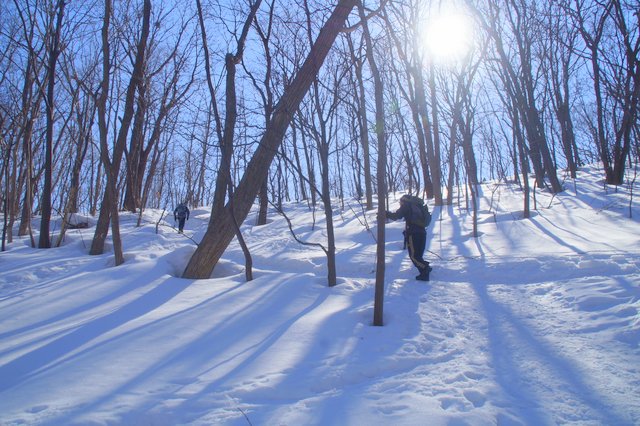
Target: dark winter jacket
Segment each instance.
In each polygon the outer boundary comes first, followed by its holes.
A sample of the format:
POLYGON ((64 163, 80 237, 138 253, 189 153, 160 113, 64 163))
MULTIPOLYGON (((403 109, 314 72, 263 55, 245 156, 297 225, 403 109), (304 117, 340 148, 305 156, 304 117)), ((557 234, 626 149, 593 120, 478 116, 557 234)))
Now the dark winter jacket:
POLYGON ((405 201, 401 199, 400 208, 395 212, 386 211, 386 217, 392 220, 404 219, 406 224, 405 229, 406 234, 425 234, 426 232, 425 227, 417 225, 411 222, 412 216, 412 209, 410 203, 405 201))
POLYGON ((184 218, 189 219, 190 212, 188 208, 185 204, 182 203, 178 205, 174 211, 174 219, 180 219, 184 218))

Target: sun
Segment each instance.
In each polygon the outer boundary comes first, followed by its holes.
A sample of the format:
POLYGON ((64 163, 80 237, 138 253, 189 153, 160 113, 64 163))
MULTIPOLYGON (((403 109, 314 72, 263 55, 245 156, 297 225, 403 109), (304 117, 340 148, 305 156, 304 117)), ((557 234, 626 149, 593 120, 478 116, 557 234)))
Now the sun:
POLYGON ((456 62, 464 58, 471 51, 473 42, 473 23, 470 17, 460 12, 455 12, 451 11, 442 13, 433 16, 425 22, 424 26, 421 31, 421 41, 428 57, 434 61, 447 63, 456 62))

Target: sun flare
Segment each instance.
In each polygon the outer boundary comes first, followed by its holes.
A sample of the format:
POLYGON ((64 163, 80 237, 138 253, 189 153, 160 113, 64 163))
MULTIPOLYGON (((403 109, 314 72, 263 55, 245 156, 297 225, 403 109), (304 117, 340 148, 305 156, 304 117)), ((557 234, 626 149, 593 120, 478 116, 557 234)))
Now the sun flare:
POLYGON ((461 13, 455 12, 449 12, 434 16, 426 22, 421 33, 422 37, 422 43, 429 58, 437 62, 454 62, 463 58, 471 51, 473 40, 473 24, 470 18, 461 13))

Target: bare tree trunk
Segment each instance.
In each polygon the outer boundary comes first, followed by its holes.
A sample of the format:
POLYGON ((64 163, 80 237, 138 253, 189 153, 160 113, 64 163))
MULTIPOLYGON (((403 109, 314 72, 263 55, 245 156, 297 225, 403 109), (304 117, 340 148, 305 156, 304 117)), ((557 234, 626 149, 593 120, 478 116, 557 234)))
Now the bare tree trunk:
POLYGON ((196 205, 201 206, 205 204, 206 178, 207 162, 209 158, 209 153, 208 148, 209 146, 207 142, 210 128, 207 124, 205 134, 201 142, 201 146, 202 150, 201 157, 202 157, 199 164, 198 177, 197 181, 198 183, 195 197, 196 201, 196 205))
POLYGON ((258 214, 256 220, 256 225, 259 226, 267 224, 268 203, 269 199, 268 198, 268 181, 266 178, 259 193, 259 209, 258 214))
POLYGON ((384 99, 383 82, 374 56, 373 45, 365 12, 363 2, 358 2, 358 9, 363 28, 363 33, 366 45, 366 54, 374 84, 376 131, 378 146, 377 173, 378 197, 377 222, 376 274, 376 279, 374 301, 374 311, 373 326, 384 326, 383 315, 385 276, 385 243, 386 199, 387 193, 385 177, 387 148, 385 122, 384 99))
POLYGON ((625 165, 631 149, 631 137, 633 128, 637 123, 640 104, 640 37, 637 33, 640 29, 640 9, 636 8, 634 14, 637 20, 635 28, 629 29, 626 20, 626 14, 620 2, 616 1, 614 5, 615 14, 613 16, 624 47, 624 55, 626 62, 623 87, 619 88, 622 92, 620 96, 622 101, 622 117, 615 137, 613 171, 614 184, 621 185, 624 181, 625 165))
MULTIPOLYGON (((316 177, 313 157, 311 156, 310 151, 305 132, 301 130, 300 134, 302 142, 305 158, 305 162, 307 166, 307 174, 309 178, 309 183, 312 188, 317 186, 316 183, 316 177)), ((310 189, 311 201, 311 205, 314 210, 317 203, 316 191, 310 189)), ((296 133, 296 129, 294 126, 293 132, 296 133)))
POLYGON ((468 185, 471 196, 472 212, 472 232, 474 238, 478 238, 478 193, 477 195, 478 187, 477 183, 474 184, 469 178, 468 185))
POLYGON ((333 288, 337 283, 336 258, 336 252, 335 237, 333 221, 333 210, 331 200, 329 177, 329 149, 328 142, 320 142, 318 149, 321 161, 322 193, 323 208, 324 210, 327 236, 327 249, 325 252, 327 256, 327 276, 328 286, 333 288))
POLYGON ((429 72, 429 87, 431 103, 431 124, 432 122, 431 131, 432 138, 431 142, 427 136, 427 142, 433 144, 433 157, 430 158, 431 180, 433 187, 433 193, 435 206, 442 205, 443 200, 442 195, 442 174, 441 163, 440 144, 439 113, 439 105, 437 97, 435 82, 435 71, 433 67, 430 67, 429 72))
MULTIPOLYGON (((321 196, 325 218, 325 222, 327 238, 327 248, 325 251, 327 258, 327 276, 328 286, 333 288, 337 283, 335 235, 333 221, 333 210, 330 187, 330 167, 329 160, 331 141, 330 133, 328 123, 333 110, 338 100, 337 88, 338 82, 337 78, 333 81, 335 89, 333 95, 333 99, 328 107, 329 111, 325 112, 323 107, 325 103, 320 98, 320 85, 316 77, 312 85, 312 111, 311 116, 315 114, 317 122, 312 132, 315 137, 320 163, 321 185, 321 196)), ((307 0, 304 0, 304 6, 307 19, 307 34, 309 39, 309 43, 312 44, 312 23, 307 0)), ((310 122, 315 121, 311 117, 310 122)))
MULTIPOLYGON (((257 149, 248 164, 245 172, 235 192, 234 199, 234 210, 235 218, 240 224, 244 221, 267 174, 272 161, 280 146, 294 114, 317 74, 329 51, 355 4, 355 0, 340 0, 330 17, 323 27, 307 58, 298 73, 285 91, 274 109, 274 113, 257 149)), ((207 278, 230 243, 235 233, 230 215, 225 213, 215 224, 211 222, 200 244, 191 258, 183 274, 184 278, 207 278)))
MULTIPOLYGON (((138 108, 135 119, 129 151, 126 160, 127 171, 125 184, 126 190, 123 208, 132 212, 145 208, 142 192, 145 180, 153 180, 149 163, 149 157, 159 143, 163 134, 167 129, 170 115, 179 103, 187 96, 189 89, 194 81, 193 75, 185 81, 181 87, 180 83, 184 64, 183 58, 177 58, 177 46, 168 59, 173 59, 174 67, 171 78, 166 81, 161 97, 157 102, 158 108, 156 115, 151 121, 149 107, 148 91, 145 87, 139 91, 138 108), (145 143, 142 127, 146 126, 151 129, 145 143)), ((189 185, 188 201, 196 202, 193 187, 189 185)), ((157 165, 153 165, 153 170, 155 171, 157 165)), ((159 157, 154 159, 159 162, 159 157)), ((141 86, 146 87, 147 83, 141 86)))
MULTIPOLYGON (((602 73, 600 67, 599 50, 600 52, 600 43, 604 34, 605 25, 613 6, 612 1, 608 1, 605 8, 600 8, 602 15, 598 18, 595 28, 591 29, 587 29, 584 19, 583 4, 580 0, 574 0, 575 4, 575 17, 578 29, 590 53, 590 60, 592 68, 594 91, 596 106, 597 127, 595 135, 599 154, 605 173, 605 178, 607 182, 613 182, 613 169, 611 163, 611 157, 605 135, 605 127, 604 104, 602 94, 602 73)), ((574 10, 568 9, 569 14, 574 10)))
MULTIPOLYGON (((232 187, 231 164, 234 147, 233 141, 237 117, 237 107, 235 81, 236 66, 242 59, 244 51, 244 44, 251 24, 262 1, 258 0, 251 6, 249 15, 245 21, 242 33, 238 41, 236 54, 227 53, 225 57, 226 81, 226 100, 225 104, 226 114, 222 136, 220 141, 221 153, 221 159, 216 184, 213 206, 209 224, 216 223, 223 218, 231 218, 234 232, 239 241, 245 256, 245 263, 247 280, 252 280, 252 261, 250 253, 241 233, 240 223, 235 217, 232 187), (224 203, 226 194, 229 194, 229 208, 225 209, 224 203)), ((201 24, 204 23, 201 5, 198 0, 198 13, 201 24)), ((215 93, 210 89, 211 102, 215 102, 215 93)), ((204 25, 201 26, 204 32, 204 25)), ((203 42, 206 44, 206 37, 203 42)))
MULTIPOLYGON (((32 142, 34 122, 41 101, 43 97, 43 91, 37 90, 34 98, 33 90, 36 70, 34 62, 36 53, 31 45, 31 41, 33 29, 30 34, 24 36, 28 39, 29 51, 25 73, 25 81, 23 86, 22 99, 22 147, 23 162, 22 168, 24 191, 24 199, 18 233, 19 236, 30 234, 33 241, 33 236, 31 233, 31 219, 34 195, 33 196, 34 181, 33 176, 34 172, 33 167, 33 149, 32 142)), ((11 226, 9 226, 9 241, 11 241, 11 226)), ((14 221, 10 219, 10 224, 14 221)))
MULTIPOLYGON (((216 125, 215 130, 218 140, 221 145, 221 151, 224 151, 223 143, 222 124, 217 105, 217 101, 211 75, 210 60, 206 30, 202 8, 200 0, 196 0, 199 21, 201 32, 202 43, 204 54, 205 68, 207 79, 207 83, 210 95, 210 105, 216 125)), ((220 216, 222 216, 221 211, 223 207, 226 194, 226 188, 225 184, 228 174, 224 173, 224 152, 222 152, 216 184, 212 209, 210 220, 210 224, 220 216)))
POLYGON ((567 167, 572 178, 576 179, 577 167, 580 163, 576 142, 570 104, 570 93, 571 59, 575 53, 575 41, 577 34, 568 21, 566 15, 557 13, 550 18, 548 33, 549 44, 546 49, 549 71, 547 77, 552 96, 555 113, 560 128, 562 149, 567 162, 567 167), (565 31, 564 27, 571 28, 565 31))
MULTIPOLYGON (((447 190, 446 205, 452 205, 453 201, 453 195, 455 184, 456 163, 455 158, 458 134, 458 115, 457 111, 454 111, 450 126, 449 139, 450 137, 449 143, 448 158, 449 166, 447 182, 447 190)), ((455 109, 459 108, 459 105, 455 104, 453 108, 455 109)))
POLYGON ((54 114, 55 104, 54 93, 57 61, 60 51, 59 47, 61 30, 65 4, 64 0, 58 0, 56 8, 57 10, 57 20, 54 31, 47 72, 48 80, 47 89, 46 116, 47 114, 46 137, 45 159, 44 168, 44 182, 41 201, 42 215, 38 248, 50 248, 51 244, 49 232, 52 209, 51 203, 52 187, 52 176, 53 134, 54 114))
MULTIPOLYGON (((37 74, 36 65, 37 54, 33 45, 35 22, 27 20, 18 0, 14 0, 17 13, 23 26, 24 42, 28 47, 28 52, 24 74, 24 82, 21 97, 20 128, 18 132, 18 139, 22 139, 22 176, 19 180, 24 181, 24 199, 18 232, 19 236, 27 235, 31 228, 31 220, 33 201, 33 154, 32 139, 34 122, 43 94, 43 90, 35 90, 36 95, 34 99, 34 87, 37 74), (29 22, 30 27, 26 28, 29 22)), ((11 192, 8 180, 4 194, 6 204, 5 217, 7 224, 6 235, 8 242, 12 241, 13 216, 10 197, 11 192)), ((7 160, 4 165, 7 176, 10 176, 9 169, 9 160, 12 156, 7 152, 7 160)), ((13 143, 9 143, 7 149, 13 143)))
MULTIPOLYGON (((95 151, 92 147, 91 154, 91 176, 89 184, 89 190, 90 194, 89 201, 89 214, 94 217, 97 214, 98 200, 102 191, 102 166, 103 164, 99 154, 97 160, 95 157, 95 151)), ((100 130, 100 122, 98 119, 98 126, 100 130)), ((96 99, 96 106, 98 106, 98 102, 96 99)))
MULTIPOLYGON (((7 235, 10 230, 9 213, 9 204, 10 192, 9 188, 11 184, 10 169, 9 165, 11 156, 15 142, 11 141, 7 141, 5 148, 5 153, 3 151, 4 161, 1 168, 0 166, 0 173, 4 173, 4 182, 5 188, 4 193, 2 196, 3 222, 2 235, 1 252, 6 250, 7 235)), ((0 129, 4 128, 4 115, 0 115, 0 129)))
POLYGON ((151 0, 145 0, 143 8, 143 18, 141 35, 137 46, 133 72, 127 89, 121 125, 113 151, 113 160, 109 159, 109 150, 107 145, 106 100, 109 93, 110 78, 109 74, 111 66, 110 62, 109 31, 111 8, 111 0, 105 0, 105 14, 102 32, 103 48, 103 81, 98 103, 101 150, 101 157, 106 171, 107 185, 104 195, 99 217, 90 251, 92 255, 103 253, 110 218, 116 266, 124 263, 124 258, 119 227, 117 182, 121 161, 126 145, 126 140, 133 116, 135 96, 138 86, 142 83, 146 46, 149 33, 151 9, 151 0))
POLYGON ((305 180, 302 175, 302 169, 299 152, 297 145, 297 133, 296 128, 294 125, 292 128, 292 148, 296 167, 296 171, 299 177, 300 195, 302 200, 307 200, 308 198, 306 190, 305 180))
MULTIPOLYGON (((97 103, 100 135, 100 159, 105 169, 106 181, 106 185, 94 236, 89 254, 93 255, 102 254, 109 227, 109 220, 111 212, 111 205, 117 203, 117 199, 114 180, 118 175, 114 176, 111 163, 109 157, 109 151, 107 139, 108 135, 108 130, 106 106, 109 94, 110 82, 110 70, 111 66, 110 59, 109 30, 112 7, 111 0, 105 0, 105 13, 102 31, 103 53, 103 78, 100 92, 97 103)), ((118 253, 116 249, 115 235, 114 236, 114 253, 116 256, 116 265, 124 259, 122 253, 118 253)), ((112 228, 112 232, 115 234, 116 230, 112 228)))
MULTIPOLYGON (((265 72, 263 82, 264 87, 259 87, 254 79, 254 85, 261 95, 264 109, 265 125, 268 123, 273 112, 273 93, 271 85, 272 65, 272 57, 270 47, 270 39, 273 23, 275 2, 272 2, 269 10, 267 27, 265 31, 258 23, 256 19, 254 25, 262 43, 265 55, 265 72)), ((269 190, 268 179, 265 179, 259 193, 259 208, 256 221, 256 226, 261 226, 267 224, 269 199, 269 190)), ((294 154, 297 155, 297 151, 294 145, 294 154)))
POLYGON ((512 104, 511 108, 513 115, 513 135, 517 145, 517 152, 515 155, 520 157, 520 167, 522 171, 523 178, 522 176, 524 199, 524 218, 530 218, 530 198, 529 167, 528 158, 526 154, 526 147, 524 134, 520 126, 519 112, 516 106, 512 104))
MULTIPOLYGON (((105 0, 103 23, 101 34, 102 40, 102 78, 100 90, 96 102, 98 114, 98 120, 100 147, 100 163, 104 165, 107 174, 109 169, 108 146, 108 130, 106 106, 110 88, 110 77, 111 59, 110 54, 109 36, 112 8, 111 0, 105 0)), ((109 223, 108 216, 108 211, 106 207, 109 203, 110 191, 106 189, 103 198, 103 206, 101 206, 99 216, 94 234, 92 245, 89 253, 92 255, 102 254, 104 250, 104 242, 107 236, 109 223)))
POLYGON ((146 87, 147 83, 141 82, 138 89, 137 107, 134 117, 131 137, 128 150, 125 150, 125 168, 126 172, 125 181, 125 192, 123 205, 123 209, 134 213, 136 212, 140 202, 139 198, 142 184, 142 175, 139 175, 144 135, 143 130, 147 113, 147 92, 146 87))

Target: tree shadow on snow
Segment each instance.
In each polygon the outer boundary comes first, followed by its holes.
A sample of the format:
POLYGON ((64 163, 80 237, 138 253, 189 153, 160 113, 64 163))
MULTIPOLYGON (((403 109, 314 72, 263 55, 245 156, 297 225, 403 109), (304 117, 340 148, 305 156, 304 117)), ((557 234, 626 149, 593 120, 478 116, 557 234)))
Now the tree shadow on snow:
MULTIPOLYGON (((160 284, 144 294, 113 312, 95 319, 80 326, 74 330, 46 344, 28 352, 5 364, 0 367, 0 392, 7 391, 26 380, 53 368, 70 354, 92 340, 109 332, 126 323, 144 315, 162 305, 180 293, 186 287, 176 285, 174 281, 169 280, 160 284)), ((105 299, 101 299, 94 303, 104 303, 105 299)), ((64 317, 69 315, 64 313, 64 317)))
MULTIPOLYGON (((544 376, 554 376, 563 386, 563 391, 570 392, 571 396, 599 414, 600 421, 611 424, 628 424, 627 420, 601 402, 605 399, 583 379, 583 373, 577 370, 575 361, 563 356, 546 341, 538 336, 505 305, 495 300, 489 295, 487 285, 475 283, 473 287, 480 300, 488 321, 488 338, 496 380, 510 401, 517 417, 531 424, 548 424, 549 419, 546 415, 542 392, 548 392, 553 383, 545 383, 539 372, 531 371, 531 363, 527 361, 536 356, 536 364, 545 366, 544 376), (531 381, 531 373, 536 377, 531 381)), ((555 423, 561 419, 550 419, 555 423)))

